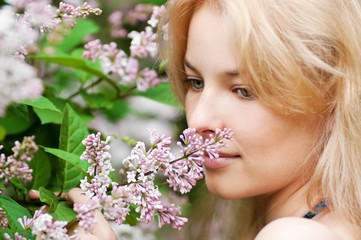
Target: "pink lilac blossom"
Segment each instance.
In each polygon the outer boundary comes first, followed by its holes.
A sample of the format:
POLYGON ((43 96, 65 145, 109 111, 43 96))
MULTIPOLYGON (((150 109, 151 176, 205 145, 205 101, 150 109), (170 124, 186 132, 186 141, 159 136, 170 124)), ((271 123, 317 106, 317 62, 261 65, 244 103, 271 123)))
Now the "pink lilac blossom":
MULTIPOLYGON (((14 240, 28 240, 27 238, 22 236, 17 232, 14 234, 14 240)), ((12 239, 8 233, 4 233, 4 236, 6 240, 12 240, 12 239)))
POLYGON ((0 206, 0 228, 3 229, 7 228, 8 224, 8 221, 6 217, 6 213, 0 206))
POLYGON ((126 19, 131 25, 135 25, 136 24, 140 21, 146 21, 152 11, 152 5, 148 4, 137 4, 134 9, 132 9, 127 12, 126 19))
POLYGON ((85 231, 89 232, 92 228, 94 223, 96 225, 96 221, 94 217, 96 211, 101 209, 101 206, 98 198, 97 197, 93 197, 88 201, 87 202, 82 204, 76 203, 74 204, 73 209, 77 213, 77 217, 79 220, 79 226, 83 227, 85 231))
POLYGON ((172 205, 165 206, 160 210, 158 212, 159 223, 158 224, 159 228, 166 224, 168 225, 172 225, 172 227, 178 230, 180 230, 182 229, 184 225, 188 220, 187 218, 177 216, 179 213, 180 215, 180 208, 174 204, 170 204, 172 205))
POLYGON ((89 182, 86 176, 81 182, 81 190, 89 196, 100 195, 106 192, 112 181, 109 177, 110 172, 114 171, 110 162, 111 156, 108 151, 110 148, 109 144, 110 138, 109 136, 105 141, 101 140, 100 141, 101 133, 91 134, 85 139, 81 142, 87 147, 84 152, 80 158, 82 161, 86 161, 92 165, 88 168, 88 172, 91 177, 93 177, 89 182))
POLYGON ((111 30, 111 36, 114 38, 125 38, 127 35, 127 30, 122 27, 123 21, 123 13, 120 11, 114 11, 108 18, 108 23, 110 24, 111 30))
POLYGON ((57 11, 57 18, 59 19, 71 28, 76 27, 77 25, 75 21, 76 18, 85 18, 91 14, 98 15, 102 14, 102 10, 98 8, 94 8, 92 7, 86 2, 80 7, 81 6, 76 7, 70 4, 66 3, 60 2, 59 7, 57 11))
POLYGON ((204 139, 196 133, 196 129, 185 129, 181 138, 183 144, 179 142, 178 144, 181 148, 182 157, 176 158, 171 152, 171 138, 159 134, 154 130, 150 130, 150 139, 151 147, 148 151, 143 142, 138 142, 131 152, 130 156, 124 159, 123 163, 126 170, 126 182, 119 186, 117 183, 109 181, 100 183, 99 178, 106 179, 110 172, 111 167, 105 163, 110 163, 110 156, 107 151, 109 150, 109 136, 106 141, 100 141, 101 133, 89 135, 82 143, 87 147, 80 159, 88 162, 93 165, 87 170, 91 178, 89 183, 87 177, 81 183, 83 191, 87 193, 91 198, 90 202, 83 205, 77 205, 73 208, 77 213, 82 225, 89 231, 92 229, 94 222, 94 210, 102 210, 105 217, 109 220, 114 220, 119 224, 123 223, 130 212, 130 204, 136 205, 135 211, 140 214, 138 221, 146 223, 153 222, 157 215, 159 227, 168 224, 177 229, 181 229, 187 221, 187 219, 179 216, 180 212, 179 207, 174 204, 166 204, 162 202, 160 189, 154 182, 156 173, 162 173, 167 177, 167 181, 173 189, 182 193, 189 192, 199 179, 203 178, 202 169, 203 160, 202 157, 205 151, 210 157, 216 157, 221 147, 226 146, 225 139, 230 140, 232 136, 230 129, 216 130, 214 136, 204 139), (110 186, 112 186, 112 190, 110 195, 108 194, 110 186), (106 186, 100 192, 99 190, 102 186, 106 186))
POLYGON ((145 91, 150 88, 152 88, 160 84, 161 82, 159 78, 158 79, 158 75, 155 70, 151 70, 147 67, 141 71, 140 76, 137 80, 137 89, 140 91, 145 91))
MULTIPOLYGON (((0 179, 4 179, 5 183, 12 179, 16 177, 21 181, 26 182, 30 182, 32 179, 32 171, 26 162, 29 162, 34 157, 34 153, 38 150, 38 148, 33 140, 34 140, 34 136, 30 137, 24 137, 23 143, 15 142, 15 147, 11 148, 14 153, 13 155, 7 157, 3 154, 0 155, 0 179)), ((0 144, 0 150, 4 147, 0 144)))
POLYGON ((136 81, 138 75, 139 67, 139 63, 137 59, 133 58, 129 58, 125 52, 117 48, 117 44, 113 42, 106 44, 102 45, 98 39, 85 44, 85 49, 86 49, 83 53, 83 58, 88 59, 94 61, 99 58, 102 70, 106 74, 112 79, 118 81, 122 84, 129 85, 136 81))
POLYGON ((98 133, 96 134, 91 134, 82 142, 86 147, 86 149, 82 155, 80 160, 87 161, 92 164, 88 169, 88 173, 92 178, 89 183, 87 177, 81 181, 81 188, 84 193, 91 197, 90 201, 84 205, 78 204, 74 205, 74 209, 78 214, 77 216, 80 220, 79 224, 89 231, 92 229, 94 223, 94 215, 96 210, 103 210, 104 215, 107 219, 114 220, 119 224, 123 223, 130 210, 128 200, 132 194, 129 188, 125 186, 117 186, 117 183, 113 182, 109 177, 110 172, 114 170, 110 163, 111 156, 108 151, 110 149, 109 142, 111 137, 107 137, 106 141, 99 140, 102 134, 98 133), (112 184, 113 188, 110 195, 107 195, 107 189, 112 184))

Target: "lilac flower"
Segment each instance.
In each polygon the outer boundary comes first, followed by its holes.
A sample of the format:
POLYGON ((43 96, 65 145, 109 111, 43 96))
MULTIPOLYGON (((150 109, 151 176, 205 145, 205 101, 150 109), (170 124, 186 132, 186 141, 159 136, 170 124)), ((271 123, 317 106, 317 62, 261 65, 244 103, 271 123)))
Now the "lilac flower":
POLYGON ((67 234, 67 229, 64 227, 68 224, 67 223, 66 221, 54 221, 51 215, 46 213, 40 216, 36 219, 34 221, 32 229, 32 233, 39 236, 42 239, 64 240, 70 239, 70 238, 67 234))
POLYGON ((57 11, 57 17, 63 22, 71 28, 76 26, 75 18, 86 18, 89 14, 100 15, 102 12, 102 10, 98 8, 93 8, 86 2, 80 7, 76 7, 70 4, 60 2, 59 7, 57 11))
POLYGON ((94 215, 96 210, 100 210, 101 208, 99 200, 97 197, 94 197, 85 203, 79 204, 80 203, 75 203, 73 207, 73 211, 77 212, 77 217, 79 220, 79 226, 83 227, 85 231, 89 232, 92 229, 94 224, 96 224, 96 220, 94 219, 94 215))
POLYGON ((150 68, 146 68, 141 71, 140 76, 137 80, 137 89, 141 91, 144 91, 150 88, 152 88, 160 84, 160 79, 158 78, 158 74, 153 70, 148 69, 150 68))
POLYGON ((0 117, 4 115, 7 106, 13 101, 20 102, 26 99, 35 99, 40 97, 44 89, 42 83, 40 79, 36 77, 36 72, 34 68, 23 61, 16 59, 12 57, 2 57, 0 54, 0 86, 1 84, 0 93, 0 117))
MULTIPOLYGON (((34 29, 32 29, 23 17, 19 17, 11 6, 3 6, 0 10, 0 45, 5 47, 0 48, 0 58, 14 54, 19 51, 23 47, 29 45, 33 43, 37 40, 38 36, 38 32, 34 29)), ((3 66, 3 61, 4 60, 0 59, 0 66, 3 66)), ((5 73, 2 73, 4 68, 0 68, 0 75, 5 73)), ((8 58, 4 63, 9 60, 8 58)))
MULTIPOLYGON (((15 142, 15 147, 11 148, 14 154, 6 158, 7 157, 3 154, 0 155, 0 179, 4 179, 6 182, 16 177, 21 181, 28 182, 32 180, 32 169, 30 169, 27 163, 34 157, 34 153, 38 150, 38 148, 33 140, 34 140, 35 136, 29 137, 24 137, 23 143, 15 142)), ((0 144, 0 150, 4 147, 0 144)))
POLYGON ((154 28, 158 25, 159 21, 159 20, 165 11, 165 6, 163 5, 161 6, 154 6, 153 9, 152 15, 150 19, 148 20, 148 24, 154 28))
POLYGON ((88 173, 93 177, 89 183, 87 177, 81 181, 81 190, 89 196, 101 195, 105 192, 107 188, 112 182, 109 176, 110 172, 114 171, 110 162, 111 156, 108 150, 111 148, 108 144, 110 140, 110 137, 107 137, 106 141, 100 140, 101 135, 99 132, 97 135, 91 134, 85 139, 81 142, 86 146, 86 150, 84 152, 81 156, 80 159, 84 161, 88 161, 91 165, 88 169, 88 173))
POLYGON ((109 138, 105 141, 100 141, 100 133, 89 135, 82 143, 87 147, 80 159, 88 161, 92 166, 87 170, 91 178, 89 183, 87 177, 80 183, 84 192, 90 193, 91 198, 90 202, 84 205, 77 205, 73 208, 77 213, 82 225, 88 232, 94 223, 94 210, 101 210, 107 220, 114 220, 119 224, 123 223, 130 212, 130 204, 136 205, 135 211, 140 213, 138 221, 146 223, 152 222, 157 215, 159 228, 167 223, 176 229, 181 229, 187 221, 187 219, 179 216, 181 210, 176 205, 163 203, 161 199, 161 193, 158 187, 154 182, 156 173, 162 173, 166 176, 169 186, 183 194, 190 191, 197 181, 203 177, 203 161, 202 157, 206 151, 208 155, 216 157, 221 147, 225 146, 225 139, 230 140, 232 136, 230 129, 216 130, 214 136, 204 139, 196 133, 196 129, 185 129, 181 138, 183 144, 179 142, 178 144, 181 148, 182 157, 176 158, 171 152, 171 138, 159 134, 154 130, 150 130, 150 139, 151 147, 148 151, 143 142, 138 142, 129 155, 123 162, 126 172, 126 182, 119 186, 108 178, 109 173, 113 170, 110 164, 110 156, 107 152, 109 148, 108 144, 109 138), (110 185, 112 190, 110 195, 108 194, 110 185))
POLYGON ((168 206, 164 206, 161 210, 158 211, 159 222, 158 226, 161 227, 166 224, 168 225, 172 225, 172 227, 178 230, 180 230, 182 229, 184 225, 188 220, 187 218, 176 216, 181 213, 179 208, 173 204, 172 204, 168 206))
POLYGON ((6 213, 0 206, 0 228, 3 229, 7 228, 8 224, 8 221, 6 217, 6 213))
POLYGON ((137 4, 134 9, 129 10, 127 13, 126 18, 128 22, 132 25, 138 24, 136 23, 139 21, 145 21, 148 17, 149 15, 152 11, 152 5, 148 4, 137 4))
POLYGON ((123 21, 123 13, 120 11, 114 11, 108 18, 108 23, 110 24, 111 28, 111 36, 114 38, 123 38, 127 36, 127 30, 122 27, 123 21))
POLYGON ((146 27, 145 31, 140 32, 133 31, 128 34, 128 37, 132 39, 130 50, 131 50, 131 56, 136 57, 145 57, 150 56, 154 58, 155 57, 157 53, 156 38, 156 34, 154 33, 152 28, 148 26, 149 27, 146 27))
MULTIPOLYGON (((28 240, 27 238, 22 236, 17 232, 15 232, 14 236, 14 240, 28 240)), ((12 240, 12 239, 8 233, 4 233, 4 236, 6 240, 12 240)))

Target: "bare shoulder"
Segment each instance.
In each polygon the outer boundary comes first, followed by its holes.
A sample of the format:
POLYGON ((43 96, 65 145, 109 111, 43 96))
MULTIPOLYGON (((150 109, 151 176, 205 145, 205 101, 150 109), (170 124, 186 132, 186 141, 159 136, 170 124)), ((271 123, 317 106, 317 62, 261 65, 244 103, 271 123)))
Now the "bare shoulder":
POLYGON ((254 240, 284 240, 288 239, 299 240, 311 240, 315 239, 320 240, 337 240, 342 239, 342 237, 325 225, 319 222, 297 217, 285 217, 273 221, 264 227, 259 233, 254 240))

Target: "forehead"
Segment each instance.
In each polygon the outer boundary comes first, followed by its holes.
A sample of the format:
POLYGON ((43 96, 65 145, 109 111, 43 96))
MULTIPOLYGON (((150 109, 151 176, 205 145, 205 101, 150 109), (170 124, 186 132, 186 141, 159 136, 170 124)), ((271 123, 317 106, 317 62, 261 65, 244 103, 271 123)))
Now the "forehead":
POLYGON ((234 40, 230 37, 229 30, 225 20, 222 16, 220 11, 204 5, 196 10, 192 16, 188 33, 188 37, 185 58, 187 61, 197 68, 197 66, 211 70, 232 70, 237 69, 237 53, 234 40))

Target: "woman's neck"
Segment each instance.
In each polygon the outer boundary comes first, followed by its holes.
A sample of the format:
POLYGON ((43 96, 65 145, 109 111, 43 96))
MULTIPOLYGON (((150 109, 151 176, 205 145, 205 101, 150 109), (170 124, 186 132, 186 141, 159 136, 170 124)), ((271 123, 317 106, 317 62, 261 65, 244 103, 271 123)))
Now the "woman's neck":
POLYGON ((291 186, 278 192, 266 195, 261 196, 256 198, 257 204, 259 206, 264 206, 264 215, 259 217, 263 218, 266 224, 274 220, 282 217, 293 216, 302 216, 310 210, 307 204, 307 195, 309 187, 308 183, 301 186, 291 186))

